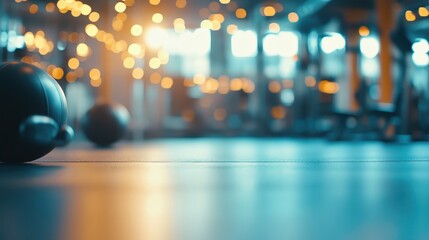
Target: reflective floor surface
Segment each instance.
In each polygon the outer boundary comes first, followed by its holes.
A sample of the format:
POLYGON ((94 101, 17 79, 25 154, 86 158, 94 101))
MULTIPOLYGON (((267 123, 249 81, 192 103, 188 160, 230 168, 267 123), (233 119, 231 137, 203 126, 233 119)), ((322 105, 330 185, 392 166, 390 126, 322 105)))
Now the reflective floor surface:
POLYGON ((209 139, 181 139, 157 140, 140 143, 121 143, 111 149, 97 149, 86 143, 75 143, 66 148, 58 149, 41 159, 30 164, 18 165, 0 164, 0 239, 134 239, 227 240, 244 239, 248 240, 273 239, 429 239, 429 143, 387 144, 376 142, 328 142, 323 140, 263 139, 240 138, 236 139, 209 139))

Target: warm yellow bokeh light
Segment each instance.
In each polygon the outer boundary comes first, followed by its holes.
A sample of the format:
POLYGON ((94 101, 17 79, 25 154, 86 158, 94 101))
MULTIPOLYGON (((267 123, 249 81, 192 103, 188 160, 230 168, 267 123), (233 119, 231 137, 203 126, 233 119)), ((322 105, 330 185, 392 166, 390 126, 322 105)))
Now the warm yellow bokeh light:
POLYGON ((64 74, 64 72, 62 68, 57 67, 53 69, 52 72, 52 77, 56 79, 57 80, 59 80, 63 78, 64 74))
POLYGON ((149 0, 149 3, 152 5, 160 5, 158 4, 162 1, 158 0, 149 0))
POLYGON ((299 17, 297 13, 293 12, 290 12, 288 15, 288 20, 292 23, 298 22, 299 21, 299 17))
POLYGON ((255 89, 255 85, 252 81, 248 80, 244 82, 243 87, 243 91, 246 93, 253 93, 255 89))
POLYGON ((158 58, 151 58, 149 62, 149 67, 152 69, 156 69, 160 68, 161 64, 161 60, 158 58))
POLYGON ((370 32, 369 28, 365 26, 361 26, 358 31, 360 36, 367 36, 371 33, 370 32))
POLYGON ((74 17, 78 17, 82 14, 81 13, 80 9, 76 8, 71 10, 71 15, 74 17))
POLYGON ((230 3, 231 0, 220 0, 218 1, 222 4, 226 4, 230 3))
POLYGON ((96 87, 100 87, 102 83, 102 81, 99 77, 99 79, 91 79, 90 82, 91 86, 96 87))
POLYGON ((176 18, 173 23, 175 31, 179 33, 184 32, 186 29, 185 23, 184 19, 180 18, 176 18))
POLYGON ((154 23, 161 23, 163 20, 163 15, 160 13, 155 13, 154 15, 153 13, 152 20, 154 23))
POLYGON ((36 14, 38 11, 38 6, 35 4, 31 4, 29 8, 29 12, 32 14, 36 14))
POLYGON ((92 10, 92 9, 89 5, 85 4, 84 3, 80 9, 81 13, 81 14, 86 16, 90 14, 92 10))
POLYGON ((276 9, 272 6, 266 6, 264 7, 263 7, 262 11, 262 15, 266 16, 270 16, 270 17, 275 15, 276 13, 276 9))
POLYGON ((227 30, 228 34, 232 34, 231 35, 237 32, 238 30, 238 29, 237 25, 233 24, 231 24, 227 26, 227 30))
POLYGON ((89 54, 89 50, 90 52, 88 45, 87 45, 84 43, 80 43, 76 48, 77 55, 81 57, 87 57, 89 54))
POLYGON ((120 2, 116 3, 115 7, 115 11, 119 13, 121 13, 125 11, 127 7, 125 3, 123 2, 120 2))
POLYGON ((100 16, 101 15, 97 12, 91 12, 93 13, 89 14, 89 20, 92 22, 97 22, 99 20, 100 16))
POLYGON ((222 14, 218 13, 216 14, 211 14, 209 17, 210 20, 213 21, 217 21, 221 23, 223 23, 225 19, 225 18, 222 14))
POLYGON ((269 84, 269 91, 272 93, 278 93, 280 92, 282 88, 281 84, 277 81, 271 81, 269 84))
POLYGON ((70 69, 74 69, 73 70, 78 68, 80 64, 79 60, 76 58, 70 58, 68 62, 68 65, 70 69))
POLYGON ((411 22, 416 20, 416 17, 412 11, 408 10, 405 12, 405 17, 407 21, 411 22))
POLYGON ((45 47, 39 49, 39 53, 42 55, 47 55, 49 52, 49 48, 45 47))
POLYGON ((97 35, 98 31, 97 25, 96 27, 94 24, 88 24, 87 26, 86 24, 85 30, 86 34, 91 37, 93 37, 97 35))
POLYGON ((246 10, 242 8, 238 8, 235 13, 236 17, 240 19, 246 18, 247 14, 246 10))
POLYGON ((162 76, 161 75, 159 72, 155 72, 151 74, 150 77, 150 82, 154 84, 159 84, 161 81, 162 76))
POLYGON ((106 32, 102 30, 100 30, 96 35, 96 37, 97 41, 102 42, 106 42, 104 41, 106 36, 106 32))
POLYGON ((183 85, 186 87, 190 87, 194 86, 193 80, 189 78, 185 78, 183 82, 183 85))
POLYGON ((230 90, 233 91, 238 91, 242 89, 243 85, 243 84, 242 80, 238 78, 235 78, 231 80, 230 85, 230 90))
POLYGON ((184 19, 182 18, 176 18, 173 23, 175 25, 184 25, 185 23, 184 19))
POLYGON ((218 90, 219 86, 219 84, 218 80, 217 80, 213 78, 210 78, 206 81, 205 86, 205 87, 207 91, 207 93, 214 93, 218 90))
POLYGON ((37 37, 38 36, 45 37, 45 34, 43 30, 40 30, 36 32, 37 37))
POLYGON ((203 20, 200 25, 201 28, 206 29, 212 29, 213 25, 213 23, 209 20, 205 19, 207 20, 203 20))
POLYGON ((82 7, 83 3, 84 2, 74 0, 65 0, 69 2, 71 1, 72 3, 72 4, 71 8, 74 9, 80 9, 82 7))
POLYGON ((24 35, 24 39, 27 46, 31 46, 34 45, 34 36, 32 32, 26 32, 24 35))
POLYGON ((338 92, 340 87, 338 83, 329 81, 327 80, 321 80, 318 85, 319 91, 320 91, 327 94, 334 94, 338 92))
POLYGON ((123 25, 124 25, 122 21, 118 20, 114 20, 112 23, 112 28, 116 31, 121 31, 123 27, 123 25))
POLYGON ((183 33, 186 29, 186 26, 184 25, 176 25, 174 26, 175 32, 179 33, 183 33))
POLYGON ((62 10, 65 10, 63 9, 67 10, 67 3, 64 1, 58 1, 57 4, 58 9, 62 12, 62 10))
POLYGON ((142 34, 143 30, 142 26, 138 24, 136 24, 132 26, 131 29, 131 34, 134 36, 140 36, 142 34))
POLYGON ((123 62, 123 66, 128 69, 132 69, 135 65, 135 59, 132 57, 126 57, 123 62))
POLYGON ((429 13, 428 8, 424 7, 419 7, 418 12, 421 17, 428 17, 429 15, 429 13))
POLYGON ((129 45, 128 50, 128 51, 131 55, 136 56, 140 55, 142 53, 142 49, 141 45, 140 45, 136 43, 133 43, 129 45))
POLYGON ((170 89, 173 85, 173 79, 170 77, 164 77, 163 79, 162 77, 161 83, 161 87, 165 89, 170 89))
POLYGON ((277 23, 270 23, 268 29, 269 27, 269 31, 272 33, 279 33, 281 29, 280 30, 280 25, 277 23))
POLYGON ((134 79, 142 79, 144 75, 144 70, 141 68, 135 68, 134 70, 133 68, 132 75, 134 79))
POLYGON ((45 6, 46 13, 47 12, 54 12, 55 10, 55 4, 51 2, 49 3, 45 6))
POLYGON ((221 29, 221 23, 219 21, 215 20, 210 23, 212 23, 212 27, 210 28, 214 31, 217 31, 221 29))
POLYGON ((34 41, 35 42, 35 46, 40 49, 41 48, 43 48, 45 46, 47 41, 46 40, 43 36, 39 35, 36 34, 34 41))
POLYGON ((168 51, 167 51, 163 49, 162 49, 158 51, 158 57, 160 60, 162 65, 163 63, 164 65, 168 63, 169 61, 170 56, 169 55, 168 51))
POLYGON ((66 81, 70 83, 75 82, 77 78, 77 74, 74 72, 70 72, 66 74, 66 81))
POLYGON ((187 5, 187 0, 176 0, 176 7, 182 9, 186 7, 187 5))
POLYGON ((111 44, 114 43, 115 39, 114 41, 114 36, 110 33, 105 33, 100 35, 103 35, 102 39, 103 37, 102 41, 107 44, 111 44))
POLYGON ((100 79, 101 75, 101 73, 99 69, 95 68, 94 68, 89 71, 89 75, 90 79, 100 79))
POLYGON ((123 51, 127 50, 128 46, 127 42, 125 40, 121 40, 115 43, 115 49, 116 47, 119 51, 123 51))
POLYGON ((201 74, 195 74, 193 78, 193 83, 199 85, 201 85, 205 83, 206 79, 205 75, 201 74))
POLYGON ((68 11, 68 9, 66 8, 59 8, 59 12, 63 14, 67 13, 68 11))
POLYGON ((129 16, 125 13, 119 13, 116 15, 116 19, 122 21, 126 21, 126 20, 128 17, 129 16))

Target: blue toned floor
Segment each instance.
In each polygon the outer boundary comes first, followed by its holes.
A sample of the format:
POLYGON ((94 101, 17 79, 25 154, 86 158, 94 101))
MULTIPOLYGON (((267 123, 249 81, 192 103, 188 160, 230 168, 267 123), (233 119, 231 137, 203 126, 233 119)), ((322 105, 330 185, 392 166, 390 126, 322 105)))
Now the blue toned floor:
POLYGON ((34 163, 22 165, 0 165, 0 239, 177 239, 181 240, 292 239, 429 239, 429 142, 402 144, 386 144, 378 142, 329 142, 321 140, 229 138, 203 139, 182 139, 156 140, 140 143, 122 143, 111 149, 96 149, 87 143, 75 143, 66 148, 56 150, 34 163))

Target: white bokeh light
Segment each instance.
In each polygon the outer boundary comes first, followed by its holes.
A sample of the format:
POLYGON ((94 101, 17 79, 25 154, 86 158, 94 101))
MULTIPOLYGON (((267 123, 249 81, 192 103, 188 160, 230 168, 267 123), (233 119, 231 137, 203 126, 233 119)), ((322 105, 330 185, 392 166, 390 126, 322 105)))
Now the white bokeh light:
POLYGON ((413 43, 412 48, 415 53, 428 53, 429 51, 429 44, 427 40, 425 39, 417 39, 416 42, 413 43))
POLYGON ((298 52, 298 37, 295 33, 291 32, 281 32, 277 34, 269 34, 264 38, 263 42, 263 46, 264 52, 266 56, 274 56, 291 57, 295 56, 298 52))
POLYGON ((250 30, 245 31, 239 30, 235 33, 234 33, 231 39, 231 47, 233 56, 238 57, 255 57, 257 54, 257 36, 255 32, 250 30))
POLYGON ((167 31, 163 29, 158 27, 153 27, 155 28, 151 28, 147 31, 145 40, 146 40, 147 45, 152 48, 159 48, 163 47, 168 39, 168 33, 167 31))
POLYGON ((380 50, 380 45, 378 40, 374 37, 363 37, 360 41, 360 48, 361 52, 364 56, 368 58, 372 58, 376 57, 380 50))
POLYGON ((179 47, 182 55, 204 55, 209 53, 211 48, 211 39, 210 30, 206 29, 196 29, 196 30, 192 32, 188 31, 180 35, 179 40, 180 47, 179 45, 179 47))
POLYGON ((420 66, 425 66, 429 65, 429 57, 428 52, 429 54, 429 44, 427 40, 425 39, 418 39, 413 43, 412 48, 412 49, 414 53, 412 55, 412 59, 415 65, 420 66))
POLYGON ((422 53, 416 52, 412 54, 412 59, 415 65, 416 64, 418 66, 425 66, 429 65, 429 55, 426 53, 422 53))
POLYGON ((269 34, 263 38, 263 46, 264 52, 266 56, 277 56, 278 54, 277 43, 278 45, 278 38, 276 34, 269 34))
POLYGON ((321 45, 321 49, 324 53, 329 54, 335 52, 333 51, 344 49, 346 44, 344 37, 341 34, 337 33, 328 33, 328 36, 326 36, 322 38, 320 43, 321 45))

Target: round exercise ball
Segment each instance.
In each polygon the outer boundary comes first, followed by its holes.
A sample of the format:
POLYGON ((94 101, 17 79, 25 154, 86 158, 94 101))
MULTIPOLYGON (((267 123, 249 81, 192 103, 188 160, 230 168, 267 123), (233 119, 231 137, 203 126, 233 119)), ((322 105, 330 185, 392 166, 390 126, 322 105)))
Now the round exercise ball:
POLYGON ((31 161, 41 157, 48 153, 57 145, 55 141, 57 137, 66 126, 67 110, 67 104, 63 91, 56 81, 48 74, 44 71, 30 64, 17 62, 7 62, 0 65, 0 162, 14 163, 31 161))
POLYGON ((82 129, 85 135, 89 140, 97 145, 102 146, 109 146, 118 141, 123 137, 128 127, 129 118, 129 114, 127 110, 124 106, 120 104, 110 103, 99 103, 92 107, 85 113, 81 122, 82 129))

